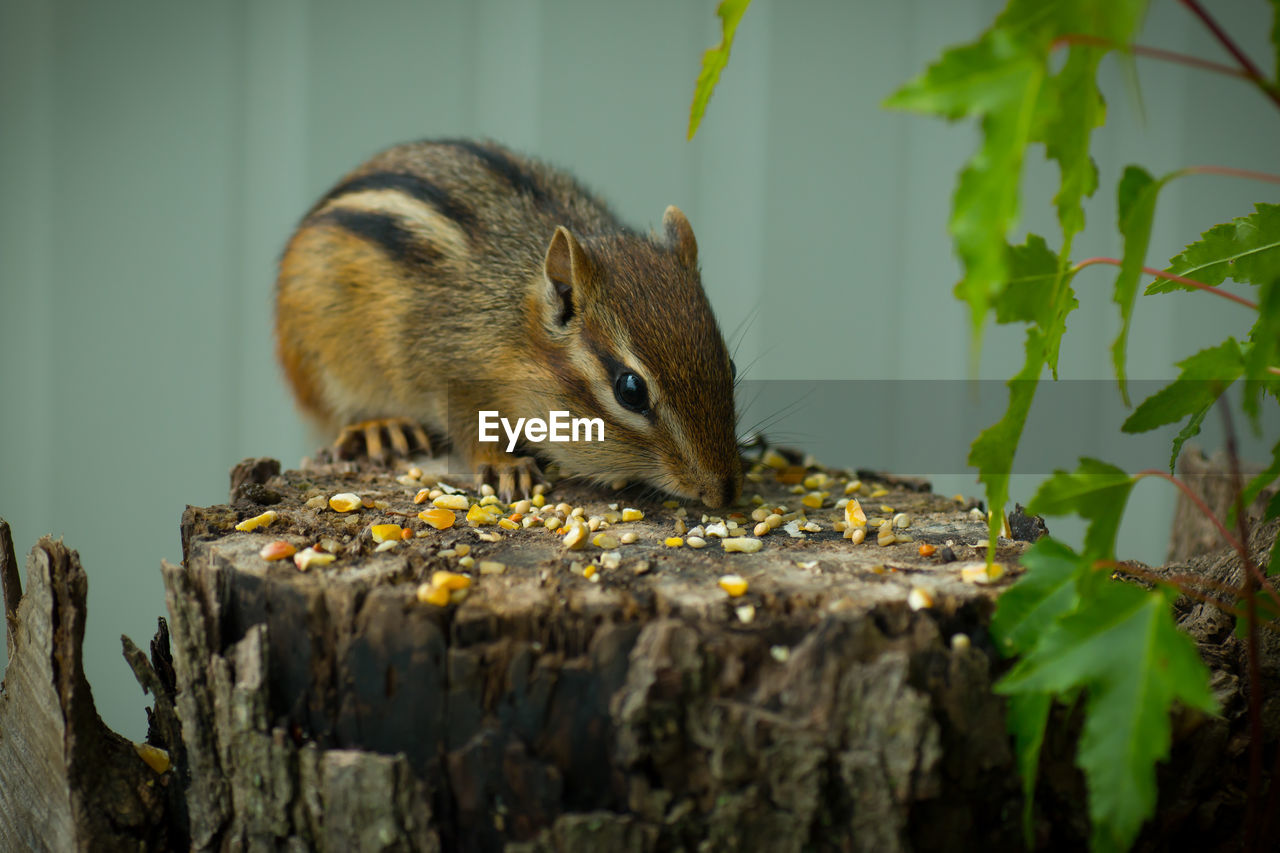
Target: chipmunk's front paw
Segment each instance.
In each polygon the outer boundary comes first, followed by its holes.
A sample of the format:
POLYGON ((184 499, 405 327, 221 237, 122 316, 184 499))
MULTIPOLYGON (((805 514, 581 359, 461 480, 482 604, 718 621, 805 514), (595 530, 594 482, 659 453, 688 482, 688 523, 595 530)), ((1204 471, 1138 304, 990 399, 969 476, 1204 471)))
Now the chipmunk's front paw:
POLYGON ((526 497, 531 495, 535 482, 544 482, 543 474, 533 457, 518 457, 510 456, 500 459, 492 459, 479 463, 476 469, 480 482, 492 485, 503 502, 509 503, 517 497, 526 497))
POLYGON ((334 455, 342 459, 353 459, 361 455, 361 451, 370 458, 380 460, 387 458, 388 448, 384 441, 384 434, 393 455, 406 457, 416 452, 432 455, 432 447, 428 436, 419 424, 404 418, 382 418, 369 420, 349 425, 343 428, 333 446, 334 455))

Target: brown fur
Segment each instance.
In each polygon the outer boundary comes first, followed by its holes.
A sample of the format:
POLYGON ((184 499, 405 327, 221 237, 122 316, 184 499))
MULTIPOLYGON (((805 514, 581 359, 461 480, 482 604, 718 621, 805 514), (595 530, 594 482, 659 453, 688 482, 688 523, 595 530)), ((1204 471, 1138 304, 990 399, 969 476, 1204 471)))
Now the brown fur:
POLYGON ((537 444, 538 453, 559 463, 565 472, 605 480, 640 480, 717 506, 734 500, 740 488, 729 356, 699 279, 694 235, 682 213, 669 207, 661 238, 634 233, 570 176, 489 142, 416 142, 386 150, 347 176, 307 214, 285 250, 278 279, 276 327, 280 360, 302 408, 329 430, 370 418, 397 417, 412 419, 451 439, 475 465, 510 466, 515 459, 476 438, 476 411, 495 408, 505 417, 545 417, 552 409, 566 409, 575 417, 600 417, 606 422, 604 443, 537 444), (649 385, 651 419, 618 406, 602 357, 640 374, 649 385), (563 305, 552 279, 571 292, 572 311, 567 324, 558 323, 563 305))

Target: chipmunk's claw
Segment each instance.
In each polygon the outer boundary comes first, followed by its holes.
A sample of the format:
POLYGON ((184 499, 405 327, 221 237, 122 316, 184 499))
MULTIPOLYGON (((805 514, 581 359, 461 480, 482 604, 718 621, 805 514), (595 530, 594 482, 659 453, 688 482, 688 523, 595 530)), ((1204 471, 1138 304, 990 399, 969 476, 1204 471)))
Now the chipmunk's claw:
POLYGON ((546 482, 540 469, 533 457, 514 457, 508 460, 482 463, 476 467, 479 481, 494 486, 498 496, 504 503, 509 503, 518 497, 530 497, 535 482, 546 482))
POLYGON ((343 427, 332 448, 337 458, 352 459, 361 455, 361 447, 367 457, 381 461, 388 457, 388 449, 384 442, 384 433, 390 445, 390 455, 406 457, 416 452, 432 455, 432 446, 426 431, 418 424, 405 418, 385 418, 368 420, 343 427))

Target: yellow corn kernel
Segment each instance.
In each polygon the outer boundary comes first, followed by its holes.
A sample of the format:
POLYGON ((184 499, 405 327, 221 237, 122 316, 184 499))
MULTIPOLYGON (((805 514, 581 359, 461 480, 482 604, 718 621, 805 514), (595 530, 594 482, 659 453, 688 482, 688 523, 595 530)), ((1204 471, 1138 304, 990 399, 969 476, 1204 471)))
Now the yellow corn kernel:
POLYGON ((586 541, 588 532, 584 524, 575 524, 570 526, 568 531, 563 540, 565 547, 571 550, 578 550, 582 548, 586 541))
POLYGON ((271 561, 275 561, 293 556, 298 551, 291 543, 281 540, 269 543, 262 548, 259 553, 264 560, 271 561))
POLYGON ((851 498, 845 508, 845 519, 847 524, 851 527, 865 527, 867 523, 867 517, 859 502, 856 498, 851 498))
POLYGON ((500 518, 497 525, 508 530, 517 530, 521 529, 521 525, 519 523, 508 518, 500 518))
POLYGON ((301 571, 306 571, 313 566, 320 566, 330 564, 336 559, 336 555, 317 551, 313 548, 309 547, 297 553, 293 556, 296 567, 301 571))
POLYGON ((934 545, 927 543, 921 543, 918 548, 919 556, 926 557, 932 556, 936 552, 936 548, 934 545))
POLYGON ((497 519, 497 514, 488 507, 477 504, 470 507, 466 515, 466 520, 474 526, 480 526, 488 524, 493 524, 497 519))
POLYGON ((683 546, 684 541, 681 537, 675 536, 665 538, 664 543, 667 547, 675 548, 683 546))
POLYGON ((623 508, 621 512, 621 520, 625 522, 638 521, 643 519, 644 515, 643 511, 633 508, 623 508))
POLYGON ((612 535, 607 533, 598 533, 592 540, 593 545, 604 550, 610 550, 618 547, 620 543, 618 539, 612 535))
POLYGON ((145 743, 134 743, 135 749, 140 758, 157 774, 162 774, 170 768, 171 763, 168 751, 145 743))
POLYGON ((500 505, 501 502, 497 496, 489 492, 478 502, 482 506, 500 505))
POLYGON ((888 494, 890 492, 888 490, 882 487, 877 487, 871 492, 870 497, 874 499, 881 497, 888 494))
POLYGON ((450 597, 450 591, 442 587, 435 587, 427 583, 423 583, 418 587, 417 594, 417 598, 420 602, 433 605, 439 607, 445 607, 449 603, 450 597))
POLYGON ((402 529, 400 525, 396 524, 379 524, 371 526, 371 534, 374 541, 380 543, 392 540, 398 540, 402 538, 402 529))
POLYGON ((535 493, 531 500, 531 502, 534 507, 541 508, 546 504, 546 500, 543 494, 539 493, 535 493))
POLYGON ((442 530, 452 527, 456 522, 456 515, 451 511, 447 509, 437 508, 433 508, 422 511, 418 514, 418 518, 435 529, 442 530))
POLYGON ((910 592, 908 596, 908 605, 912 610, 916 610, 932 608, 934 604, 934 600, 932 595, 928 590, 921 587, 915 587, 910 592))
POLYGON ((761 462, 765 465, 776 470, 781 470, 789 467, 789 462, 779 453, 775 450, 771 448, 766 451, 761 458, 761 462))
POLYGON ((466 575, 443 570, 433 572, 430 582, 431 586, 443 588, 449 591, 460 589, 465 589, 471 585, 471 578, 466 575))
POLYGON ((500 561, 483 560, 478 563, 477 569, 481 575, 499 575, 505 573, 506 569, 506 565, 500 561))
POLYGON ((362 506, 362 501, 360 497, 353 493, 340 493, 329 498, 328 503, 331 509, 340 513, 352 511, 362 506))
POLYGON ((413 499, 414 504, 420 504, 424 503, 429 499, 430 491, 425 488, 418 490, 413 499))
POLYGON ((827 492, 812 491, 807 494, 801 499, 801 503, 806 507, 816 509, 821 507, 825 498, 829 495, 827 492))
POLYGON ((455 546, 455 552, 458 557, 463 558, 467 557, 470 553, 471 549, 471 545, 463 543, 455 546))
POLYGON ((465 495, 457 494, 442 494, 433 499, 432 504, 438 508, 456 510, 463 510, 468 509, 469 501, 465 495))
POLYGON ((761 539, 746 537, 737 537, 733 538, 726 538, 721 541, 725 552, 732 552, 753 553, 759 551, 762 547, 763 543, 761 539))
POLYGON ((597 570, 596 566, 593 564, 591 564, 586 566, 583 570, 583 577, 589 579, 590 579, 596 574, 597 570))
POLYGON ((721 577, 718 581, 718 586, 726 592, 731 597, 735 598, 744 594, 748 588, 748 582, 740 576, 735 574, 729 574, 721 577))
POLYGON ((235 525, 235 530, 243 532, 250 532, 260 527, 264 527, 268 526, 278 519, 277 511, 269 510, 260 515, 244 520, 235 525))

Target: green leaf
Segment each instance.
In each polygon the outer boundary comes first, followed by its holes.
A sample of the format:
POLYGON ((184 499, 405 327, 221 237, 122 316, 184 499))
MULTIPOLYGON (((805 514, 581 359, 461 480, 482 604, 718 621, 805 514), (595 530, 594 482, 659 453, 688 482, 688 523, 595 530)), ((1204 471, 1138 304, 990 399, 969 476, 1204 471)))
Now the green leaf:
POLYGON ((1177 364, 1182 369, 1177 379, 1141 403, 1122 425, 1122 431, 1129 433, 1140 433, 1171 423, 1211 406, 1217 399, 1244 370, 1243 357, 1238 344, 1233 338, 1229 338, 1217 347, 1202 350, 1177 364))
POLYGON ((703 56, 702 67, 695 85, 695 90, 690 112, 690 119, 687 139, 693 139, 702 119, 713 90, 717 84, 721 73, 727 64, 737 27, 751 0, 722 0, 716 11, 722 22, 722 39, 719 45, 706 51, 703 56))
POLYGON ((1135 481, 1124 471, 1110 464, 1086 457, 1081 459, 1075 472, 1055 471, 1053 476, 1042 484, 1027 508, 1029 514, 1058 515, 1077 514, 1089 521, 1084 540, 1084 553, 1091 559, 1113 559, 1115 539, 1125 504, 1135 481))
MULTIPOLYGON (((1251 479, 1242 492, 1241 505, 1248 507, 1253 503, 1261 492, 1280 477, 1280 441, 1272 448, 1272 460, 1268 467, 1251 479)), ((1235 522, 1234 512, 1229 517, 1228 522, 1230 526, 1234 526, 1235 522)), ((1269 504, 1267 518, 1275 517, 1271 513, 1269 504)), ((1276 496, 1280 496, 1279 490, 1276 496)))
MULTIPOLYGON (((1009 277, 1005 289, 992 301, 998 323, 1033 322, 1044 332, 1053 321, 1052 295, 1059 272, 1059 256, 1049 249, 1044 238, 1035 234, 1028 234, 1026 242, 1020 246, 1006 246, 1005 262, 1009 277)), ((1073 299, 1071 303, 1073 309, 1078 303, 1073 299)))
POLYGON ((1273 21, 1270 39, 1272 46, 1275 51, 1275 69, 1273 73, 1276 79, 1280 81, 1280 0, 1270 0, 1273 7, 1273 21))
POLYGON ((1008 694, 1061 692, 1086 689, 1086 716, 1076 759, 1087 779, 1094 849, 1127 849, 1156 804, 1155 763, 1168 757, 1171 737, 1169 710, 1175 700, 1213 714, 1217 708, 1208 686, 1208 673, 1191 640, 1177 630, 1170 615, 1170 592, 1145 590, 1129 584, 1108 581, 1090 600, 1089 605, 1064 618, 996 685, 996 691, 1008 694))
POLYGON ((979 480, 985 485, 988 503, 993 510, 989 524, 988 562, 992 559, 1002 521, 1002 509, 1008 498, 1008 489, 1013 457, 1022 433, 1044 363, 1043 335, 1034 328, 1028 328, 1025 347, 1026 358, 1023 368, 1007 384, 1010 390, 1009 405, 1001 419, 981 433, 971 446, 968 463, 979 470, 979 480))
MULTIPOLYGON (((1254 213, 1214 227, 1203 233, 1200 240, 1187 246, 1180 254, 1171 260, 1167 272, 1214 286, 1219 285, 1228 278, 1241 283, 1268 284, 1280 279, 1280 204, 1257 203, 1254 213)), ((1146 294, 1195 289, 1182 284, 1159 278, 1147 287, 1146 294)))
POLYGON ((1260 285, 1258 317, 1250 332, 1249 339, 1244 351, 1244 371, 1246 379, 1242 407, 1251 420, 1256 432, 1260 430, 1261 396, 1265 389, 1275 396, 1280 396, 1280 377, 1270 372, 1269 368, 1280 363, 1280 278, 1260 285))
POLYGON ((1124 240, 1124 250, 1121 267, 1115 282, 1113 300, 1119 306, 1121 319, 1121 329, 1112 346, 1112 356, 1121 395, 1126 405, 1130 404, 1127 388, 1126 363, 1126 352, 1134 303, 1142 270, 1148 249, 1154 216, 1156 198, 1167 178, 1157 182, 1142 168, 1130 165, 1125 170, 1118 187, 1118 226, 1124 240))
POLYGON ((1007 657, 1022 653, 1031 648, 1058 619, 1071 612, 1078 606, 1077 575, 1090 570, 1091 564, 1063 544, 1046 535, 1024 553, 1020 561, 1027 572, 1012 587, 1000 596, 990 625, 991 634, 1000 652, 1007 657))
POLYGON ((1169 466, 1171 474, 1175 472, 1178 458, 1185 442, 1199 434, 1203 421, 1213 404, 1209 403, 1193 413, 1187 423, 1173 440, 1169 466))
POLYGON ((1046 692, 1026 692, 1010 695, 1008 706, 1008 730, 1014 735, 1018 769, 1022 783, 1023 795, 1023 808, 1022 817, 1024 841, 1028 850, 1034 849, 1034 795, 1038 773, 1038 764, 1053 698, 1046 692))

